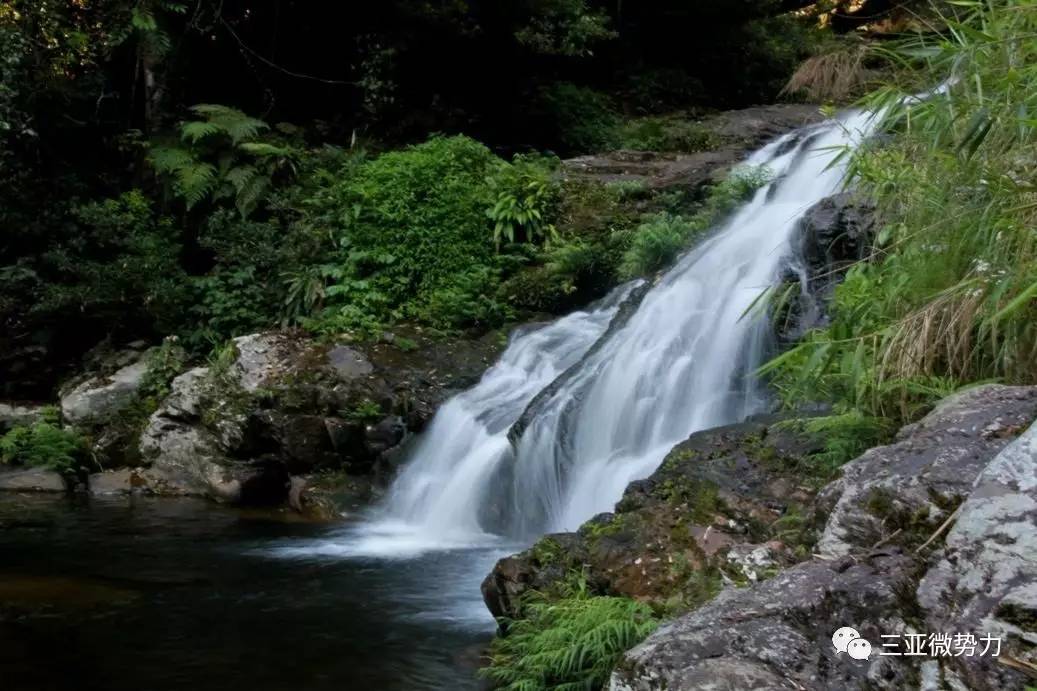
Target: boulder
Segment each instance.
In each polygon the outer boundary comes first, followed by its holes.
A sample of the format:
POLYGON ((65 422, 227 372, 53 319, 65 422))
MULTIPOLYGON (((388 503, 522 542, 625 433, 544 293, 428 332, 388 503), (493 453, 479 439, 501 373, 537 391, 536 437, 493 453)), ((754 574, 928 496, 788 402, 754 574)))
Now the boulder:
MULTIPOLYGON (((141 463, 162 478, 162 484, 149 483, 150 491, 204 494, 223 501, 266 505, 292 500, 291 487, 296 487, 294 503, 301 505, 306 494, 296 477, 334 471, 389 478, 393 460, 413 433, 420 430, 453 385, 467 385, 487 366, 500 347, 499 342, 487 341, 478 355, 465 341, 454 342, 426 339, 405 350, 390 343, 365 344, 363 348, 314 340, 296 331, 257 333, 235 339, 215 366, 190 370, 173 380, 170 393, 151 416, 139 441, 141 463)), ((336 495, 318 482, 325 497, 336 495)), ((349 492, 352 497, 371 492, 349 492)))
POLYGON ((1037 387, 1015 387, 1000 385, 986 385, 970 389, 946 399, 920 421, 901 429, 893 444, 873 448, 845 466, 839 479, 825 488, 818 501, 821 511, 829 514, 826 526, 818 544, 818 551, 823 555, 842 556, 864 549, 893 535, 903 544, 917 544, 925 540, 970 493, 975 480, 986 465, 1037 417, 1037 387))
POLYGON ((128 405, 135 401, 139 390, 148 371, 148 366, 143 358, 117 370, 109 376, 92 377, 62 392, 60 405, 64 421, 74 425, 86 425, 102 423, 110 420, 128 405))
POLYGON ((802 457, 818 447, 818 442, 768 419, 760 419, 696 433, 674 448, 651 477, 632 483, 612 513, 601 514, 584 524, 577 533, 547 535, 529 550, 499 561, 482 585, 484 600, 494 616, 514 617, 520 614, 522 597, 528 590, 546 591, 575 571, 583 573, 594 593, 631 597, 671 612, 686 610, 716 592, 726 578, 749 582, 793 561, 793 551, 774 539, 779 536, 790 537, 776 527, 780 518, 801 514, 813 495, 809 488, 800 486, 791 471, 802 457), (774 564, 759 564, 746 573, 743 552, 754 554, 761 549, 774 564), (740 563, 728 564, 731 553, 740 563))
MULTIPOLYGON (((1024 690, 1037 662, 1037 451, 1037 427, 1027 427, 1037 415, 1037 388, 993 385, 970 389, 945 400, 923 419, 902 429, 892 445, 874 448, 846 466, 842 477, 824 489, 817 498, 817 516, 828 514, 814 557, 748 588, 727 588, 710 603, 663 626, 623 657, 610 679, 611 691, 687 691, 713 689, 929 689, 1024 690), (906 635, 968 635, 999 639, 999 655, 955 655, 941 655, 926 647, 922 656, 882 655, 885 643, 904 651, 906 635), (861 661, 835 651, 830 641, 834 631, 850 625, 872 644, 872 656, 861 661)), ((737 547, 728 553, 742 554, 749 549, 737 547)))
POLYGON ((47 406, 37 405, 21 405, 13 403, 0 403, 0 435, 17 426, 28 426, 43 420, 47 417, 47 406))
POLYGON ((828 324, 828 310, 836 287, 843 279, 849 267, 865 257, 870 250, 876 232, 877 218, 874 205, 852 193, 844 192, 823 199, 808 210, 801 219, 795 243, 795 254, 793 267, 785 278, 786 282, 799 286, 798 297, 782 306, 786 313, 779 321, 778 336, 783 343, 794 343, 811 329, 820 328, 828 324))
POLYGON ((982 471, 946 539, 944 548, 937 561, 920 582, 917 593, 919 605, 926 611, 926 628, 931 631, 985 632, 1002 640, 999 658, 988 656, 965 656, 940 659, 943 677, 959 680, 962 686, 983 691, 1022 688, 1027 685, 1027 677, 1018 664, 1014 667, 1003 663, 1008 660, 1021 661, 1033 672, 1037 657, 1037 426, 1031 426, 1028 431, 1006 448, 982 471))
POLYGON ((680 691, 726 689, 741 691, 795 689, 842 691, 846 689, 905 689, 915 677, 905 665, 886 664, 893 658, 879 657, 880 634, 897 632, 907 626, 900 615, 902 590, 910 585, 913 559, 896 551, 872 555, 862 560, 846 559, 802 563, 752 588, 729 588, 703 607, 656 630, 650 637, 626 654, 611 676, 609 691, 680 691), (835 650, 831 642, 833 632, 844 626, 854 626, 863 638, 874 642, 875 653, 869 661, 859 661, 835 650))
POLYGON ((66 492, 67 486, 65 480, 59 473, 38 468, 30 468, 19 470, 0 470, 0 491, 62 492, 66 492))

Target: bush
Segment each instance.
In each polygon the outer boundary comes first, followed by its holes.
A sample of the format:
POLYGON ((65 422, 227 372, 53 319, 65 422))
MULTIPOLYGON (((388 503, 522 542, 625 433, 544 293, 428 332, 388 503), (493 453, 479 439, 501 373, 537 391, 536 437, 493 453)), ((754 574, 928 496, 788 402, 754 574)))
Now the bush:
POLYGON ((616 130, 620 121, 608 97, 591 89, 566 82, 560 82, 542 90, 541 100, 556 133, 554 137, 569 153, 585 153, 610 149, 616 144, 616 130))
POLYGON ((61 274, 61 280, 49 283, 36 308, 40 312, 60 314, 66 312, 85 314, 104 323, 108 330, 143 325, 166 333, 179 324, 187 297, 187 278, 179 264, 180 251, 179 232, 170 219, 155 214, 150 203, 139 190, 133 190, 113 199, 80 205, 73 210, 80 231, 48 250, 42 259, 48 269, 61 274))
POLYGON ((667 152, 683 152, 690 153, 708 150, 718 146, 718 137, 711 130, 700 123, 678 118, 656 117, 646 117, 628 121, 621 126, 617 136, 619 145, 623 148, 639 150, 667 152))
POLYGON ((628 237, 628 242, 618 269, 620 277, 627 279, 645 275, 667 267, 683 249, 706 232, 716 227, 739 204, 746 200, 769 179, 769 170, 757 168, 742 168, 735 171, 723 182, 713 187, 697 212, 688 217, 662 212, 647 217, 628 237))
POLYGON ((29 426, 21 426, 13 428, 0 438, 0 461, 6 464, 34 467, 65 473, 73 472, 87 455, 87 448, 83 439, 73 432, 60 428, 53 420, 44 420, 29 426))
POLYGON ((502 622, 508 634, 495 640, 491 649, 491 663, 483 674, 505 691, 572 690, 588 691, 602 688, 621 655, 646 637, 657 627, 658 621, 647 606, 627 598, 594 596, 588 593, 584 584, 579 583, 558 600, 538 598, 526 604, 521 619, 502 622))
POLYGON ((669 265, 681 250, 686 246, 692 231, 692 225, 681 216, 662 212, 647 218, 634 232, 628 248, 618 269, 621 276, 628 279, 652 273, 669 265))

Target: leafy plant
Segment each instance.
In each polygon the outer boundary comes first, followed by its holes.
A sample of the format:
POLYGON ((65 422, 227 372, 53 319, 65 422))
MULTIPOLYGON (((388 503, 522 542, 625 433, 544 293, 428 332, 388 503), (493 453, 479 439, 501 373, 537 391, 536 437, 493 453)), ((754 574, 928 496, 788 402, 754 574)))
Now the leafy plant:
POLYGON ((553 600, 535 594, 523 608, 524 618, 502 622, 508 634, 495 640, 491 649, 491 663, 483 674, 505 691, 589 691, 603 687, 621 654, 642 640, 656 628, 658 621, 648 607, 628 598, 595 596, 589 593, 584 582, 580 579, 562 598, 553 600))
POLYGON ((262 139, 260 135, 270 129, 268 124, 231 107, 213 104, 199 104, 190 109, 199 119, 183 122, 179 127, 179 145, 156 145, 151 148, 150 160, 159 176, 167 181, 175 194, 184 201, 189 210, 206 199, 216 202, 231 198, 243 218, 249 216, 270 192, 275 175, 291 176, 296 172, 301 152, 290 144, 270 138, 262 139))
POLYGON ((557 237, 555 226, 551 221, 553 209, 557 202, 560 186, 552 173, 558 161, 535 156, 516 155, 512 164, 503 167, 487 180, 495 198, 495 202, 486 214, 494 224, 493 237, 498 249, 503 241, 510 243, 523 240, 527 242, 546 241, 557 237))
POLYGON ((62 429, 56 422, 44 420, 29 426, 17 426, 0 437, 0 461, 6 464, 36 467, 64 473, 72 472, 86 456, 87 450, 84 440, 72 431, 62 429))

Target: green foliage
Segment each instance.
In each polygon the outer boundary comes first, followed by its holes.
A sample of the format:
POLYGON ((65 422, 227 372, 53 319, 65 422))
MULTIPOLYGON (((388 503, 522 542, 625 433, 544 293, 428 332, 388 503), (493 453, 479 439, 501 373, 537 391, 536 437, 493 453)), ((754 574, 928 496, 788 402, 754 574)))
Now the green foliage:
POLYGON ((890 421, 884 418, 864 415, 855 409, 845 413, 820 417, 796 419, 780 423, 778 425, 800 430, 813 437, 823 439, 824 449, 804 457, 802 466, 794 469, 797 473, 815 478, 823 482, 831 480, 841 466, 857 457, 868 449, 888 441, 893 431, 890 421))
POLYGON ((620 120, 607 96, 588 88, 565 82, 558 82, 541 91, 541 100, 548 113, 556 137, 567 150, 576 153, 586 153, 611 149, 616 144, 616 133, 620 120))
POLYGON ((589 7, 587 0, 545 0, 539 3, 538 11, 531 14, 526 24, 515 31, 515 38, 521 44, 541 54, 575 57, 592 55, 592 47, 597 43, 614 38, 618 35, 608 28, 609 18, 604 11, 589 7))
POLYGON ((1009 382, 1031 382, 1037 379, 1037 248, 1033 240, 1034 211, 1033 158, 1020 152, 1032 150, 1037 140, 1037 128, 1030 115, 1037 106, 1037 43, 1015 39, 1037 31, 1037 15, 1024 3, 1000 0, 988 3, 959 3, 950 8, 955 14, 943 18, 945 33, 920 35, 884 52, 899 69, 897 79, 906 86, 920 80, 933 85, 950 76, 956 80, 945 93, 920 101, 903 101, 903 90, 892 84, 869 97, 868 105, 882 112, 891 137, 861 148, 849 158, 851 175, 863 192, 878 201, 883 224, 873 258, 854 267, 836 291, 830 327, 810 334, 802 344, 765 367, 788 403, 822 399, 836 401, 840 412, 858 411, 862 417, 888 417, 897 422, 913 419, 934 401, 966 383, 997 379, 1009 382))
POLYGON ((150 203, 140 190, 133 190, 114 199, 84 204, 74 209, 78 232, 50 248, 42 258, 41 269, 61 275, 61 280, 49 283, 33 309, 38 312, 53 313, 76 311, 106 320, 109 328, 139 320, 149 321, 158 329, 168 329, 179 320, 186 296, 185 290, 186 278, 178 262, 180 247, 177 230, 169 219, 155 214, 150 203))
POLYGON ((268 124, 231 107, 212 104, 199 104, 190 109, 200 119, 180 123, 178 145, 152 146, 150 161, 161 178, 167 181, 175 195, 184 201, 189 210, 205 200, 216 202, 231 198, 242 217, 248 217, 269 194, 276 176, 293 176, 297 171, 301 152, 284 139, 260 138, 261 134, 270 129, 268 124))
POLYGON ((550 221, 559 195, 560 185, 553 173, 558 164, 557 160, 538 156, 527 156, 517 155, 511 164, 503 167, 487 180, 496 200, 486 214, 494 224, 493 236, 498 249, 504 240, 510 243, 523 240, 527 242, 545 241, 556 237, 555 227, 550 221))
POLYGON ((331 219, 337 250, 328 263, 292 278, 293 301, 321 305, 320 311, 302 321, 315 330, 349 329, 374 330, 381 321, 409 317, 444 326, 499 323, 509 312, 493 298, 502 272, 510 268, 510 259, 497 254, 487 212, 496 217, 502 238, 541 238, 549 229, 547 214, 553 188, 546 167, 533 159, 519 158, 513 165, 505 164, 482 145, 465 137, 436 137, 419 145, 373 158, 351 170, 327 188, 318 190, 308 203, 314 217, 331 219), (514 208, 500 201, 517 194, 514 208))
POLYGON ((691 153, 708 150, 716 147, 720 143, 717 135, 707 127, 699 123, 682 118, 654 117, 644 117, 625 122, 620 128, 617 136, 618 144, 621 148, 650 151, 691 153))
POLYGON ((347 418, 355 422, 364 423, 368 423, 376 421, 383 416, 381 406, 369 399, 363 399, 352 408, 346 415, 347 418))
POLYGON ((85 441, 72 431, 63 429, 54 421, 44 420, 29 426, 19 426, 12 429, 0 438, 0 461, 6 464, 30 466, 65 473, 72 472, 86 456, 87 452, 85 441))
POLYGON ((682 250, 718 224, 740 203, 748 198, 769 179, 769 172, 764 169, 746 168, 737 170, 726 180, 713 188, 708 197, 697 212, 689 217, 662 212, 649 216, 630 234, 628 244, 618 268, 619 275, 624 278, 632 278, 652 273, 668 266, 682 250))
POLYGON ((524 618, 502 622, 508 634, 495 640, 491 649, 491 663, 483 674, 505 691, 591 691, 603 687, 621 654, 641 641, 656 628, 658 622, 648 607, 627 598, 592 596, 581 580, 559 599, 552 600, 533 595, 523 609, 524 618))
POLYGON ((158 403, 169 394, 171 381, 183 371, 187 362, 187 352, 178 344, 178 340, 175 336, 166 338, 161 345, 148 353, 146 357, 146 362, 148 369, 138 389, 138 395, 144 400, 147 407, 157 407, 158 403))

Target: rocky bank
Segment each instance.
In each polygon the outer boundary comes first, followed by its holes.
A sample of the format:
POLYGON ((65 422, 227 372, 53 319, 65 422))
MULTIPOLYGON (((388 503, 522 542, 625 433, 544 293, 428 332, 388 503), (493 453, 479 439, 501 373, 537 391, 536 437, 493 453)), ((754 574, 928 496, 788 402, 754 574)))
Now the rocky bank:
POLYGON ((624 595, 646 602, 671 619, 621 660, 611 678, 610 691, 800 689, 1024 689, 1031 685, 1037 662, 1037 450, 1037 387, 986 385, 947 398, 921 421, 903 428, 889 445, 873 448, 844 467, 839 478, 817 491, 803 480, 803 465, 824 440, 809 438, 781 422, 758 421, 697 433, 675 448, 651 478, 631 484, 614 513, 595 517, 576 533, 547 536, 528 551, 500 561, 483 585, 487 605, 497 616, 521 616, 522 594, 531 589, 547 592, 575 569, 584 572, 588 585, 600 594, 624 595), (963 634, 1000 639, 1000 655, 946 655, 928 647, 918 656, 881 655, 883 642, 905 641, 913 634, 963 634), (873 645, 870 659, 856 660, 832 648, 831 635, 842 626, 852 626, 873 645))

